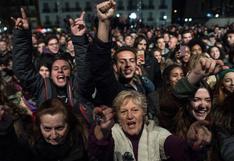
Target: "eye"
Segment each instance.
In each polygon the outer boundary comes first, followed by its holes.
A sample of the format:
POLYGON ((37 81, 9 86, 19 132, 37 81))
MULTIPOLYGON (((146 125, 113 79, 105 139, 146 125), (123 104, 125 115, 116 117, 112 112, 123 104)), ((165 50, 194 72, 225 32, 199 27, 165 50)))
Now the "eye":
POLYGON ((120 113, 123 114, 127 113, 127 110, 121 110, 120 113))
POLYGON ((59 131, 60 131, 64 130, 65 126, 60 126, 55 129, 59 131))
POLYGON ((57 67, 54 67, 53 70, 56 71, 60 68, 57 67))
POLYGON ((43 127, 44 131, 48 132, 52 129, 50 127, 43 127))

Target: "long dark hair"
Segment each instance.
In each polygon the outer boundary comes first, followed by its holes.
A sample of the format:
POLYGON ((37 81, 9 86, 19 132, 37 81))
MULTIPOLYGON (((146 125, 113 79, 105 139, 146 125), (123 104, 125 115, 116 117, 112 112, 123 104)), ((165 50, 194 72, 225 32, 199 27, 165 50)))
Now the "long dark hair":
POLYGON ((232 95, 227 96, 224 100, 223 104, 218 104, 220 105, 216 107, 214 111, 213 124, 218 127, 221 127, 227 130, 232 134, 234 134, 234 109, 233 107, 234 93, 230 94, 232 95))
MULTIPOLYGON (((207 90, 210 96, 212 102, 213 97, 212 96, 212 92, 208 85, 206 84, 201 84, 199 88, 196 91, 192 97, 188 99, 189 100, 185 103, 185 107, 181 107, 176 116, 176 135, 177 135, 183 138, 186 138, 187 133, 190 126, 196 119, 192 116, 190 111, 191 109, 191 105, 190 101, 192 100, 196 93, 199 89, 203 88, 207 90)), ((210 113, 207 115, 206 120, 210 120, 211 118, 211 110, 210 113)), ((211 104, 212 106, 212 103, 211 104)))

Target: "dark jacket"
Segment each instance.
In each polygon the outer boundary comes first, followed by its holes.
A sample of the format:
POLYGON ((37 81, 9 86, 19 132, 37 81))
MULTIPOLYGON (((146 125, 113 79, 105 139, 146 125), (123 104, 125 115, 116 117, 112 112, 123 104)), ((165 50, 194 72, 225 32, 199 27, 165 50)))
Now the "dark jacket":
POLYGON ((94 76, 95 80, 95 86, 97 90, 97 103, 106 105, 111 106, 114 99, 120 91, 125 90, 136 90, 142 93, 147 95, 146 85, 145 87, 144 85, 145 81, 143 81, 138 77, 133 78, 133 79, 136 89, 134 87, 127 83, 121 80, 117 80, 115 76, 115 73, 113 69, 113 63, 111 55, 111 42, 105 43, 100 40, 97 38, 95 38, 91 48, 90 47, 89 55, 89 59, 91 67, 92 75, 94 76))
POLYGON ((15 74, 24 88, 32 94, 37 100, 38 106, 47 99, 62 96, 68 101, 64 101, 71 106, 79 106, 80 103, 85 106, 91 106, 90 99, 91 101, 91 96, 94 90, 88 64, 86 60, 87 59, 86 55, 89 43, 86 36, 72 36, 72 40, 75 48, 76 54, 75 58, 78 65, 74 69, 73 74, 70 78, 65 88, 59 88, 49 79, 44 80, 36 69, 32 61, 32 53, 33 51, 31 37, 31 30, 19 30, 15 29, 13 33, 14 33, 13 46, 13 69, 15 74))

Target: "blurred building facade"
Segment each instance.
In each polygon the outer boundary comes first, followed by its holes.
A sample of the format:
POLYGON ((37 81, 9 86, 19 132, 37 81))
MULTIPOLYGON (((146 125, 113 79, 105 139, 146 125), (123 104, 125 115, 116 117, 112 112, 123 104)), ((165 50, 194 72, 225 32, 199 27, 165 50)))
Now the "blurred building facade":
MULTIPOLYGON (((117 0, 117 6, 116 17, 128 19, 130 14, 134 16, 130 16, 132 21, 139 21, 149 25, 167 25, 171 23, 172 0, 117 0)), ((93 21, 95 16, 95 5, 96 1, 88 0, 39 0, 39 9, 41 24, 44 26, 51 26, 55 25, 59 26, 64 27, 64 18, 69 17, 75 18, 78 17, 83 9, 86 13, 86 22, 89 23, 93 21)))

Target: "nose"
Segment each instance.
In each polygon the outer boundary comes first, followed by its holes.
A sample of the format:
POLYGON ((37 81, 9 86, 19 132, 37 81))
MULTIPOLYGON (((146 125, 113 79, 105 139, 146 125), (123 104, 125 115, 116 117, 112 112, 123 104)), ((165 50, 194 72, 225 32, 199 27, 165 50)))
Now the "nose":
POLYGON ((57 132, 53 129, 51 132, 51 139, 56 139, 57 137, 57 132))
POLYGON ((63 69, 61 68, 59 68, 58 72, 61 73, 63 73, 63 69))
POLYGON ((127 112, 127 117, 128 119, 132 119, 133 117, 133 116, 132 112, 128 111, 130 112, 127 112))

